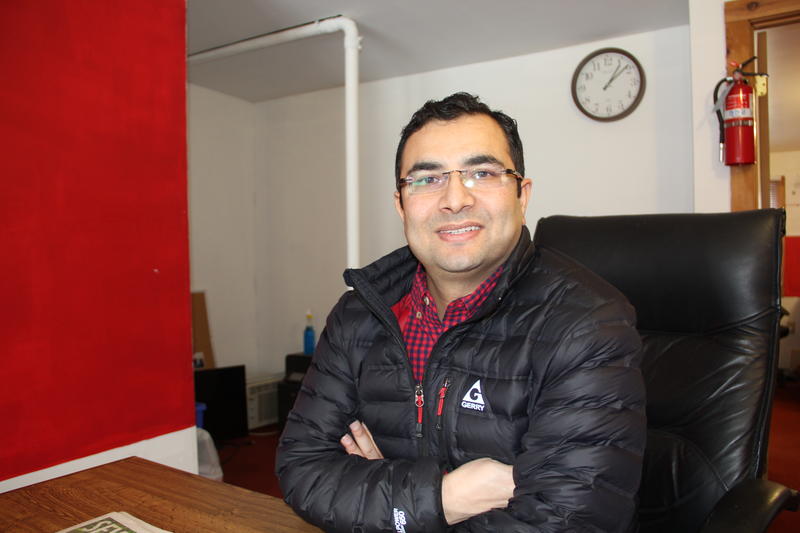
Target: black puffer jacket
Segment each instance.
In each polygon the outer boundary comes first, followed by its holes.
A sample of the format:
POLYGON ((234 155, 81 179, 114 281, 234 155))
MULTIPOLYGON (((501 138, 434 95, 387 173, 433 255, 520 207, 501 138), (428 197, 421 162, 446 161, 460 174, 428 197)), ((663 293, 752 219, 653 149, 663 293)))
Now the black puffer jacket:
POLYGON ((514 466, 515 494, 508 507, 479 515, 450 529, 457 531, 533 532, 626 531, 634 515, 645 438, 644 389, 639 369, 640 341, 634 326, 634 312, 622 295, 595 275, 555 251, 534 248, 525 227, 522 237, 506 264, 495 289, 471 319, 443 333, 431 354, 424 377, 424 419, 421 432, 416 420, 415 385, 400 329, 390 307, 408 292, 418 262, 405 247, 363 269, 346 271, 345 278, 354 291, 346 293, 331 312, 309 371, 280 440, 276 469, 287 502, 304 518, 330 532, 436 532, 448 530, 441 507, 441 474, 475 458, 489 457, 514 466), (387 460, 372 461, 346 455, 338 441, 356 418, 366 423, 387 460), (441 416, 437 416, 439 395, 445 380, 449 381, 441 416))

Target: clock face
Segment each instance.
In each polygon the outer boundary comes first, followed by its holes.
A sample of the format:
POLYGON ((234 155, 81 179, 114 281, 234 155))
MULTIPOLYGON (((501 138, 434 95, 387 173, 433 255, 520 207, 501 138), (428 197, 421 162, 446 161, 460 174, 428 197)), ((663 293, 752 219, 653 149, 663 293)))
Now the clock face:
POLYGON ((639 62, 630 54, 624 50, 613 48, 606 48, 594 52, 585 58, 576 68, 572 81, 572 97, 577 106, 586 116, 599 121, 611 121, 620 119, 631 113, 641 101, 645 88, 645 74, 639 62))

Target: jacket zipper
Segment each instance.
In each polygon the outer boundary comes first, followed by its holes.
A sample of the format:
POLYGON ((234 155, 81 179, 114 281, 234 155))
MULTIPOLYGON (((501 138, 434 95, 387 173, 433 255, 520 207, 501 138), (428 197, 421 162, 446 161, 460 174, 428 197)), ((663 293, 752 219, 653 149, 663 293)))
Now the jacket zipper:
MULTIPOLYGON (((415 386, 415 392, 414 403, 417 410, 416 437, 421 439, 423 436, 424 392, 422 383, 418 382, 415 386)), ((450 378, 446 376, 443 384, 438 393, 438 400, 436 414, 437 421, 435 426, 436 430, 442 430, 442 417, 445 398, 450 384, 450 378)))
POLYGON ((445 397, 450 383, 450 378, 446 376, 443 385, 440 389, 438 394, 437 417, 436 429, 441 431, 442 427, 442 416, 444 404, 445 397))
POLYGON ((418 382, 415 387, 415 397, 414 402, 417 409, 417 417, 416 432, 415 436, 420 439, 423 437, 422 429, 423 427, 423 417, 424 395, 423 387, 421 382, 418 382))

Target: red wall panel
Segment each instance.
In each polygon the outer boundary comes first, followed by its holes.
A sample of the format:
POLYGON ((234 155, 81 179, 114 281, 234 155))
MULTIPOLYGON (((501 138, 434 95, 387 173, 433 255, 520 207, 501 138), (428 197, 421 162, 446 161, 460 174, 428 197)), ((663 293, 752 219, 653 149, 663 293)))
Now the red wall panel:
POLYGON ((783 295, 796 297, 800 295, 800 236, 786 236, 784 240, 785 245, 783 263, 783 295))
POLYGON ((181 0, 5 0, 0 3, 0 169, 0 376, 0 421, 4 430, 0 455, 0 480, 193 425, 193 404, 190 335, 185 118, 185 3, 181 0))

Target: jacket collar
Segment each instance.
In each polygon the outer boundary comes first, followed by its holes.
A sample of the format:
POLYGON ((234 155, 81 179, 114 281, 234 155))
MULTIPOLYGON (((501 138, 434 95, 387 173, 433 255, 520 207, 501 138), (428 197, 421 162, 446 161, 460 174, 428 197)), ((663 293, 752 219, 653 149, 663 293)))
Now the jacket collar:
POLYGON ((500 296, 504 295, 508 288, 514 284, 518 278, 528 270, 528 266, 534 255, 535 248, 532 242, 530 232, 526 225, 523 225, 520 237, 515 247, 504 264, 503 272, 495 289, 496 293, 500 296))

